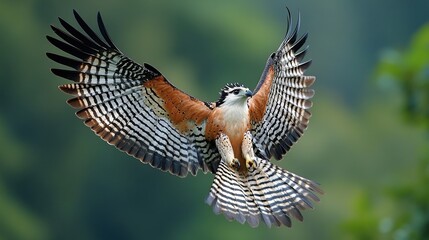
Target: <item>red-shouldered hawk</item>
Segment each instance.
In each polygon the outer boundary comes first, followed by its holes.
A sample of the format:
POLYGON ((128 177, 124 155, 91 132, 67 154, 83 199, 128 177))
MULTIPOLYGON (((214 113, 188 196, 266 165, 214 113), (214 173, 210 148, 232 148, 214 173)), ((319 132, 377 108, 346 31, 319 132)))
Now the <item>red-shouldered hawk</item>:
POLYGON ((95 33, 74 10, 74 16, 83 31, 78 30, 59 17, 60 22, 65 31, 52 25, 53 30, 61 40, 47 36, 50 43, 74 57, 70 58, 47 52, 48 58, 74 70, 52 69, 54 74, 75 82, 58 87, 63 91, 76 97, 67 101, 71 106, 78 109, 76 115, 99 136, 108 143, 155 168, 183 177, 190 173, 195 176, 198 170, 215 174, 213 183, 206 201, 217 214, 222 213, 228 218, 256 227, 261 219, 269 227, 282 225, 291 226, 291 216, 302 221, 301 210, 313 208, 312 201, 320 201, 316 193, 323 194, 318 184, 278 167, 270 162, 271 157, 279 160, 301 136, 308 125, 314 92, 310 87, 316 77, 303 75, 312 61, 302 61, 308 47, 302 48, 307 38, 307 33, 298 38, 300 16, 294 28, 288 9, 288 31, 278 50, 269 57, 262 75, 254 92, 239 84, 228 84, 222 89, 218 101, 210 103, 198 100, 176 88, 157 70, 147 63, 141 65, 126 57, 114 44, 108 35, 99 12, 98 25, 102 37, 95 33))

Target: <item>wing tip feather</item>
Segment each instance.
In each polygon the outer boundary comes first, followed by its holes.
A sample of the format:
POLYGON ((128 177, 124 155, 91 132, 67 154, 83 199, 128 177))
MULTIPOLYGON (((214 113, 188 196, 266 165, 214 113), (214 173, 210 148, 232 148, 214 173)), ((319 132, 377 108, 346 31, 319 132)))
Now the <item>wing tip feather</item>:
POLYGON ((304 85, 305 87, 309 87, 313 85, 316 79, 316 77, 314 76, 305 76, 304 79, 304 85))
POLYGON ((312 62, 311 58, 310 60, 308 60, 299 64, 298 66, 301 71, 303 72, 309 68, 312 62))
POLYGON ((57 88, 65 93, 72 95, 77 95, 78 91, 76 88, 72 87, 72 85, 68 84, 63 85, 57 86, 59 87, 57 88))
POLYGON ((68 70, 53 68, 52 67, 51 72, 57 76, 67 79, 77 82, 78 80, 77 76, 77 72, 76 71, 68 70))
POLYGON ((78 97, 74 98, 72 98, 68 100, 67 101, 68 104, 72 107, 76 109, 78 109, 84 107, 85 107, 85 105, 83 101, 78 97))

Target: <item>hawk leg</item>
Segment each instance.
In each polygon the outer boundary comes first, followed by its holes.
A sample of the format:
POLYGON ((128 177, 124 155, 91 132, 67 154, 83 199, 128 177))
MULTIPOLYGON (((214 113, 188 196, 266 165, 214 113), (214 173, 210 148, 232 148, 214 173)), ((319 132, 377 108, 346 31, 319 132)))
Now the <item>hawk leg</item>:
POLYGON ((252 136, 249 130, 244 135, 244 137, 242 143, 242 153, 245 159, 246 165, 247 170, 251 172, 257 167, 257 164, 255 156, 253 149, 252 136))
POLYGON ((219 137, 218 137, 215 142, 218 150, 221 156, 222 160, 224 160, 227 164, 229 166, 233 169, 237 171, 240 169, 240 163, 238 159, 234 157, 234 154, 232 146, 230 141, 227 135, 221 133, 219 137))

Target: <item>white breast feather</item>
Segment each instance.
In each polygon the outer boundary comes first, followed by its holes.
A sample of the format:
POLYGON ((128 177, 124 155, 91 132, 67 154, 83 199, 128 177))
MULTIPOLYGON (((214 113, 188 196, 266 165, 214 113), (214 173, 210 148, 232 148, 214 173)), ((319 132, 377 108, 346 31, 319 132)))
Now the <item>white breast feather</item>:
POLYGON ((223 115, 223 120, 225 121, 226 129, 227 134, 231 136, 237 134, 242 134, 246 127, 247 127, 249 120, 249 113, 247 103, 247 101, 243 101, 241 102, 232 102, 224 104, 225 105, 221 107, 223 115))

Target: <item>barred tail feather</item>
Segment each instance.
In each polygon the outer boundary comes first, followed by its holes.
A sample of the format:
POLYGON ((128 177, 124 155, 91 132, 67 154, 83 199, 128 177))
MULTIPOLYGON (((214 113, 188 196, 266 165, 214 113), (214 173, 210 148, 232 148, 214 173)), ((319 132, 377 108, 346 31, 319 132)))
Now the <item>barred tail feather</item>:
POLYGON ((253 227, 257 227, 261 219, 268 227, 285 225, 291 228, 291 217, 301 221, 303 220, 300 210, 310 209, 314 208, 312 202, 317 202, 320 200, 316 194, 324 194, 317 183, 287 171, 279 167, 264 159, 257 158, 257 168, 251 172, 243 173, 235 171, 226 165, 224 161, 220 161, 213 183, 206 201, 208 205, 212 206, 214 212, 217 214, 223 213, 228 220, 234 219, 242 224, 246 222, 253 227))

